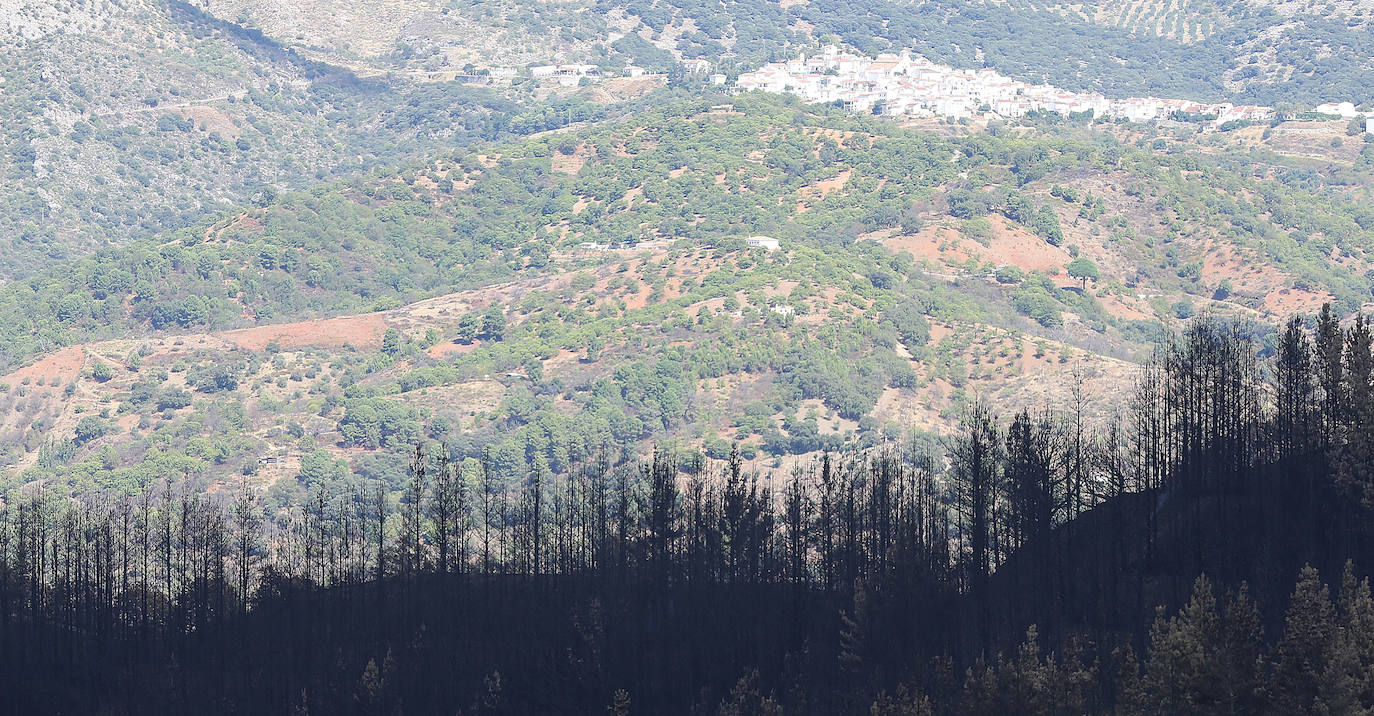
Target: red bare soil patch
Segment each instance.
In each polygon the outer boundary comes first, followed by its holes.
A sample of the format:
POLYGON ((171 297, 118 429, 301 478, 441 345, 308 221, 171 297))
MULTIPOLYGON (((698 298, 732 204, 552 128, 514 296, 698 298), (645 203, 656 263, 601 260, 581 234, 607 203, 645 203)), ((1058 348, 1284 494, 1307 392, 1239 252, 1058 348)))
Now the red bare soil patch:
POLYGON ((245 349, 257 351, 265 350, 267 345, 275 341, 284 349, 294 349, 306 347, 329 347, 349 345, 360 347, 378 346, 387 327, 382 314, 364 314, 360 315, 312 321, 262 326, 225 332, 221 335, 227 340, 245 349))
POLYGON ((1131 320, 1148 320, 1153 316, 1136 307, 1120 296, 1113 295, 1107 296, 1100 295, 1096 297, 1107 312, 1115 317, 1131 320))
POLYGON ((830 179, 818 181, 813 185, 802 190, 805 192, 813 194, 819 198, 823 198, 830 193, 843 187, 853 173, 851 169, 845 169, 836 176, 830 179))
POLYGON ((28 366, 16 370, 3 378, 3 382, 13 386, 19 384, 26 378, 34 380, 39 378, 58 379, 64 383, 69 382, 79 376, 85 360, 85 350, 79 346, 70 346, 39 360, 28 366))
POLYGON ((426 352, 432 358, 440 359, 455 355, 467 354, 473 351, 479 343, 475 342, 470 344, 442 343, 430 347, 426 352))
POLYGON ((1233 292, 1263 297, 1264 309, 1276 315, 1284 316, 1317 310, 1324 303, 1334 299, 1334 294, 1289 287, 1292 278, 1288 273, 1259 261, 1248 261, 1233 248, 1224 246, 1210 250, 1204 257, 1202 272, 1203 281, 1208 285, 1218 285, 1224 280, 1231 280, 1233 292))
POLYGON ((653 75, 634 78, 617 78, 605 81, 596 87, 591 94, 592 101, 604 104, 610 104, 638 97, 666 84, 666 76, 653 75))
POLYGON ((1203 256, 1202 271, 1202 279, 1206 285, 1216 285, 1225 280, 1232 281, 1232 290, 1237 292, 1266 293, 1282 287, 1289 279, 1286 274, 1256 261, 1248 261, 1237 253, 1233 247, 1222 245, 1213 247, 1203 256))
POLYGON ((1058 270, 1072 259, 1062 248, 1051 245, 1031 232, 996 215, 987 216, 993 230, 986 246, 948 227, 931 225, 914 235, 894 235, 880 241, 894 252, 909 251, 916 259, 945 260, 955 263, 962 263, 971 257, 1001 265, 1014 265, 1024 270, 1049 272, 1058 270))
POLYGON ((1323 303, 1334 301, 1334 294, 1324 292, 1320 293, 1294 288, 1286 288, 1268 293, 1264 299, 1264 307, 1277 316, 1289 316, 1301 313, 1312 313, 1318 311, 1323 303))

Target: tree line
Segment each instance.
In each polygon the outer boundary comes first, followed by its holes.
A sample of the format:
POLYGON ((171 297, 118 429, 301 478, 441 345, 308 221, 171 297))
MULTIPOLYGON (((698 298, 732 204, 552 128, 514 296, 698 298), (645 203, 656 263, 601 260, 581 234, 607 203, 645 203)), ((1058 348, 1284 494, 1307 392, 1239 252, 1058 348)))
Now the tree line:
POLYGON ((541 466, 512 481, 483 460, 466 468, 441 449, 416 447, 398 500, 380 488, 331 498, 319 490, 284 519, 267 520, 252 488, 202 494, 167 480, 130 499, 59 495, 35 486, 0 509, 0 679, 19 707, 31 711, 248 711, 532 713, 577 711, 725 713, 1139 712, 1346 710, 1374 705, 1374 607, 1356 567, 1369 562, 1368 507, 1374 499, 1374 351, 1366 318, 1342 324, 1328 307, 1311 324, 1290 320, 1270 356, 1236 322, 1200 318, 1146 361, 1118 418, 1090 425, 1074 385, 1067 409, 1000 417, 978 404, 942 449, 916 443, 826 454, 785 474, 760 474, 734 452, 719 462, 661 447, 645 457, 613 445, 579 456, 561 473, 541 466), (1319 575, 1343 575, 1334 601, 1319 575))

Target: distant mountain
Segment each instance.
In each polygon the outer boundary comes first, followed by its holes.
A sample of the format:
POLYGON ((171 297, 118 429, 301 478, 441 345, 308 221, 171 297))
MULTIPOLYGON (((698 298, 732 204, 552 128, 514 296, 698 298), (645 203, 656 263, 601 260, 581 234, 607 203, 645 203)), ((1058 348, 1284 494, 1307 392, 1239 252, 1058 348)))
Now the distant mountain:
MULTIPOLYGON (((72 3, 61 13, 45 2, 22 3, 0 18, 13 35, 0 56, 0 111, 6 119, 0 126, 0 190, 6 198, 0 217, 0 279, 28 275, 52 263, 199 221, 205 214, 270 199, 274 193, 337 177, 359 175, 375 165, 478 140, 507 136, 519 106, 489 91, 450 83, 414 84, 404 78, 357 79, 350 71, 309 59, 253 30, 222 21, 178 0, 124 0, 120 2, 72 3)), ((552 114, 558 121, 579 118, 577 111, 552 114)), ((524 123, 525 131, 547 129, 550 125, 524 123)))
POLYGON ((277 193, 482 139, 500 139, 599 115, 584 100, 615 101, 616 92, 585 91, 579 99, 563 99, 530 85, 496 90, 430 80, 467 71, 561 61, 592 61, 613 70, 630 63, 667 73, 682 59, 705 58, 726 72, 790 54, 829 34, 869 52, 906 46, 953 65, 987 64, 1016 76, 1116 94, 1153 94, 1309 105, 1327 99, 1366 101, 1370 95, 1368 11, 1359 7, 1311 8, 1290 3, 1270 8, 1237 4, 1145 8, 917 3, 731 3, 727 8, 695 3, 604 3, 587 11, 576 3, 396 3, 379 0, 124 0, 105 3, 17 3, 0 15, 12 38, 0 55, 3 146, 0 280, 27 275, 68 258, 196 222, 206 213, 268 200, 277 193))
POLYGON ((666 58, 707 58, 730 70, 783 56, 829 35, 867 52, 911 48, 939 62, 960 66, 989 66, 1018 78, 1049 82, 1069 89, 1100 91, 1116 97, 1150 95, 1269 104, 1286 103, 1309 106, 1328 101, 1368 102, 1374 93, 1374 37, 1368 30, 1374 9, 1357 2, 1308 2, 1226 1, 1051 3, 1037 1, 885 0, 729 0, 723 4, 697 0, 601 1, 591 8, 573 2, 394 2, 390 0, 209 0, 209 12, 255 27, 286 44, 362 66, 415 69, 576 61, 661 64, 666 58))

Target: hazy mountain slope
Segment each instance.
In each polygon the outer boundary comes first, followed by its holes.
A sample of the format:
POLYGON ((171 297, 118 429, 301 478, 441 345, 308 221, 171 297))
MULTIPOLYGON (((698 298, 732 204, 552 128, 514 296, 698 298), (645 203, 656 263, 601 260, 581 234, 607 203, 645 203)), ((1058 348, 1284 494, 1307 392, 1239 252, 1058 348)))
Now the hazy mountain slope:
POLYGON ((1146 95, 1240 100, 1265 103, 1290 102, 1308 106, 1324 101, 1345 100, 1363 101, 1371 90, 1370 36, 1362 23, 1320 14, 1289 16, 1241 2, 1220 5, 1221 19, 1210 10, 1197 19, 1216 31, 1199 41, 1180 41, 1156 30, 1142 32, 1127 20, 1125 28, 1039 3, 977 4, 935 1, 911 4, 894 2, 868 3, 826 0, 805 5, 798 14, 817 28, 825 28, 866 49, 912 46, 935 59, 957 65, 974 65, 980 49, 986 64, 1013 76, 1041 79, 1067 88, 1099 91, 1115 96, 1146 95))
POLYGON ((674 59, 703 56, 715 60, 734 58, 754 59, 783 51, 790 44, 807 38, 792 25, 794 19, 776 3, 716 6, 686 4, 605 2, 593 5, 564 1, 497 0, 479 3, 436 0, 209 0, 207 10, 215 15, 254 27, 283 42, 360 68, 412 70, 458 68, 471 61, 479 66, 545 64, 552 62, 636 63, 651 69, 666 69, 674 59))
POLYGON ((1151 2, 1048 3, 1029 0, 958 2, 951 0, 813 0, 781 3, 768 0, 731 0, 723 5, 692 0, 634 2, 601 0, 592 11, 565 2, 404 2, 392 0, 212 0, 211 11, 262 29, 280 41, 380 68, 430 68, 581 61, 619 65, 636 55, 625 41, 647 54, 666 51, 678 58, 706 57, 726 68, 749 65, 790 52, 828 34, 868 52, 912 48, 935 60, 959 66, 991 66, 1009 75, 1117 96, 1148 95, 1310 105, 1326 101, 1366 101, 1374 87, 1374 43, 1367 28, 1374 11, 1357 3, 1151 2))
POLYGON ((590 11, 565 3, 404 4, 376 0, 209 3, 211 14, 179 0, 123 0, 119 2, 9 3, 0 14, 13 39, 0 52, 0 110, 13 119, 0 127, 3 156, 0 279, 26 275, 60 260, 195 222, 203 216, 299 187, 470 141, 554 128, 598 113, 580 100, 558 100, 552 108, 522 90, 508 92, 520 105, 482 88, 412 82, 406 71, 480 63, 518 64, 580 59, 667 69, 676 58, 707 57, 727 68, 789 53, 820 34, 833 33, 867 50, 912 46, 939 60, 969 65, 980 50, 988 63, 1009 73, 1120 94, 1149 93, 1299 102, 1366 97, 1370 35, 1360 31, 1366 11, 1353 6, 1342 16, 1315 20, 1294 4, 1272 10, 1225 4, 1208 11, 1230 17, 1200 39, 1137 32, 1036 5, 845 4, 839 0, 817 0, 805 4, 735 3, 727 11, 692 3, 605 4, 590 11), (402 72, 363 80, 316 59, 347 64, 365 73, 402 72))
POLYGON ((214 15, 248 26, 310 54, 354 67, 360 71, 461 69, 467 62, 523 66, 531 63, 581 60, 607 50, 636 21, 619 11, 604 16, 583 4, 561 0, 533 3, 509 0, 481 3, 459 3, 436 0, 209 0, 205 9, 214 15))
POLYGON ((300 487, 383 474, 407 443, 430 435, 470 458, 489 450, 503 474, 566 466, 571 455, 607 443, 673 439, 718 455, 732 439, 784 461, 822 448, 947 427, 974 396, 1009 408, 1065 404, 1074 373, 1089 381, 1089 413, 1107 412, 1133 358, 1181 316, 1208 309, 1266 321, 1334 299, 1347 311, 1369 296, 1366 210, 1343 198, 1256 180, 1188 157, 1066 140, 936 137, 878 121, 798 108, 776 98, 747 97, 725 110, 689 102, 620 123, 457 155, 363 180, 283 195, 268 206, 0 289, 11 360, 94 336, 113 337, 8 372, 1 432, 21 481, 40 477, 133 490, 159 471, 190 471, 209 481, 235 479, 246 470, 286 501, 300 487), (1082 281, 1064 273, 1075 255, 1092 260, 1100 278, 1082 281), (772 253, 741 241, 758 233, 779 238, 781 249, 772 253), (221 331, 303 318, 311 323, 221 331))
POLYGON ((0 278, 30 274, 51 262, 199 221, 205 215, 309 183, 362 172, 377 163, 506 133, 516 106, 486 91, 455 85, 412 85, 402 80, 359 81, 347 73, 305 59, 254 32, 215 19, 177 0, 73 3, 59 14, 43 3, 21 3, 6 15, 15 37, 0 53, 0 111, 8 119, 0 128, 4 149, 0 188, 6 198, 0 220, 0 278))

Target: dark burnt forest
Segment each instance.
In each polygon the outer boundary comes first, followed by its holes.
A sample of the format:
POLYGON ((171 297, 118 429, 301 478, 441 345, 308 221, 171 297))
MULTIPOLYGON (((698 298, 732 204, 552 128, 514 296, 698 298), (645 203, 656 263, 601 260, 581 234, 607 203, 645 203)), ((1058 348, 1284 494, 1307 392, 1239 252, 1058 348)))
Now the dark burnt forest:
POLYGON ((490 469, 464 470, 441 449, 416 448, 400 501, 379 492, 299 504, 288 518, 269 519, 253 492, 206 494, 176 482, 151 485, 137 498, 70 497, 35 488, 0 511, 0 710, 15 713, 514 714, 1351 713, 1374 706, 1374 603, 1365 574, 1374 562, 1374 354, 1366 318, 1342 326, 1328 308, 1312 322, 1291 320, 1268 351, 1238 324, 1199 318, 1142 366, 1114 421, 1092 426, 1075 410, 1000 416, 975 406, 957 436, 936 447, 913 444, 831 454, 787 475, 759 475, 739 457, 703 463, 664 446, 645 456, 614 445, 585 452, 566 475, 539 471, 506 485, 490 469))

